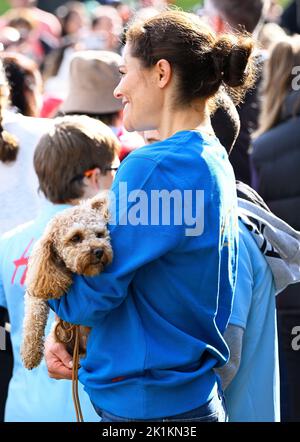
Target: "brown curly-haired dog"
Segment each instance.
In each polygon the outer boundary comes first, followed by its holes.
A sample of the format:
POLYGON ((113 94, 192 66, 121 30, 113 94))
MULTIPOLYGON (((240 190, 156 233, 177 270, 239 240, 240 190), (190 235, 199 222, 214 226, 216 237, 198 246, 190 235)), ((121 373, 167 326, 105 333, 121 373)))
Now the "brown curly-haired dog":
MULTIPOLYGON (((112 251, 107 224, 109 216, 105 198, 96 196, 58 214, 50 221, 43 235, 35 245, 29 260, 26 281, 27 290, 25 296, 25 314, 21 354, 24 366, 29 369, 38 366, 42 359, 44 351, 44 333, 49 311, 47 300, 61 297, 67 292, 72 282, 72 273, 88 276, 93 276, 102 272, 103 268, 112 261, 112 251)), ((66 332, 64 337, 64 330, 68 328, 68 324, 62 321, 59 333, 59 341, 68 341, 66 332)), ((87 332, 82 326, 83 339, 87 332)))

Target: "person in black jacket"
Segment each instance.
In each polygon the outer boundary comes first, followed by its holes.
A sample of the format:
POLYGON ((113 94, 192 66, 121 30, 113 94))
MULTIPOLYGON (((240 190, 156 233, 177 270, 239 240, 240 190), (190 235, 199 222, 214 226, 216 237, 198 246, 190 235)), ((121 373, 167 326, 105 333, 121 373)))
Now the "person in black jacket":
POLYGON ((287 7, 284 11, 281 18, 281 25, 285 30, 291 34, 300 33, 300 0, 293 0, 287 7))
POLYGON ((275 46, 266 65, 262 90, 262 109, 259 121, 259 127, 254 139, 253 146, 252 162, 254 167, 252 181, 253 186, 257 189, 273 212, 298 230, 300 230, 300 182, 299 178, 300 156, 299 142, 300 138, 300 86, 296 76, 292 74, 293 68, 300 65, 300 36, 286 38, 275 46))
MULTIPOLYGON (((266 64, 263 88, 262 111, 259 122, 258 137, 254 140, 252 157, 253 169, 253 186, 263 198, 272 211, 295 229, 300 231, 300 181, 299 177, 300 165, 300 86, 297 77, 292 74, 294 66, 300 66, 300 36, 288 38, 275 46, 269 60, 266 64)), ((300 283, 291 286, 278 296, 277 301, 279 329, 279 344, 280 352, 282 421, 300 421, 300 385, 298 381, 298 374, 300 363, 300 353, 292 349, 293 332, 294 327, 300 325, 300 283)))

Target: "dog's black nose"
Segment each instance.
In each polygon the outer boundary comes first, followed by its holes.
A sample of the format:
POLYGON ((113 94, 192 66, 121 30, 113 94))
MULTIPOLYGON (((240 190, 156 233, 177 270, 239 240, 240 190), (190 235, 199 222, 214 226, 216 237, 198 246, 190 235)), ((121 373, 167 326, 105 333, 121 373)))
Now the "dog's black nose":
POLYGON ((101 259, 103 255, 104 251, 102 250, 104 249, 99 248, 95 249, 93 253, 94 253, 94 255, 98 258, 96 259, 101 259))

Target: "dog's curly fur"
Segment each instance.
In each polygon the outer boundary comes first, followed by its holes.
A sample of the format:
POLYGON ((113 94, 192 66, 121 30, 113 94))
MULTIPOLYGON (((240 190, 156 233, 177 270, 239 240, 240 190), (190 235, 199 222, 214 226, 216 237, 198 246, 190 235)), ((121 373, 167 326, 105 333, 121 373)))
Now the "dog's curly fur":
MULTIPOLYGON (((26 281, 27 290, 25 296, 25 315, 23 327, 23 341, 21 347, 21 354, 24 366, 29 369, 38 366, 42 359, 44 352, 44 333, 49 311, 47 300, 59 298, 66 293, 72 282, 72 273, 88 276, 93 276, 102 272, 103 268, 112 261, 112 251, 107 224, 109 217, 106 200, 101 195, 81 203, 56 215, 49 223, 42 237, 36 242, 29 260, 26 281)), ((59 341, 67 341, 63 328, 60 328, 59 341)), ((83 330, 83 336, 86 336, 87 330, 83 330)), ((66 329, 68 324, 64 323, 66 329)))

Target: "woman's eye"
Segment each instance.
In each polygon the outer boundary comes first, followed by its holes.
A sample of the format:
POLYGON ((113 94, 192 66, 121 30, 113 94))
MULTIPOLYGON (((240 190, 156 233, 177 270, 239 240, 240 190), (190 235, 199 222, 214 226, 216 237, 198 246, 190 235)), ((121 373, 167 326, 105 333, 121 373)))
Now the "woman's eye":
POLYGON ((82 241, 82 236, 78 234, 74 235, 71 239, 71 242, 76 243, 82 241))

